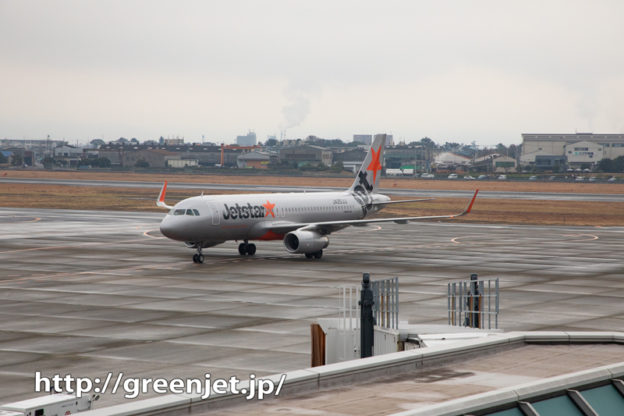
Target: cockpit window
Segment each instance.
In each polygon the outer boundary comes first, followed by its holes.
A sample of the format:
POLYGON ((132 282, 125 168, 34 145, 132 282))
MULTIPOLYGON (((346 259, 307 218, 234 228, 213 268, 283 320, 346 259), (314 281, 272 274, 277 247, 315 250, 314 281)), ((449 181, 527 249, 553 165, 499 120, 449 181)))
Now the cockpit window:
POLYGON ((194 216, 194 213, 192 209, 187 209, 186 211, 186 215, 194 216))
POLYGON ((184 215, 185 213, 185 209, 176 209, 173 213, 173 215, 177 215, 176 216, 180 215, 184 215))
POLYGON ((197 209, 193 209, 193 211, 195 214, 195 216, 200 216, 199 211, 197 209))

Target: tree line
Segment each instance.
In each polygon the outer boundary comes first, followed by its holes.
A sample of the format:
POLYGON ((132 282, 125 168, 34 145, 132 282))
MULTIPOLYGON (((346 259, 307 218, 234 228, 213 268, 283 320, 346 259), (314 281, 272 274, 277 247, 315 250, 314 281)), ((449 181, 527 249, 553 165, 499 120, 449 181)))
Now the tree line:
POLYGON ((614 159, 602 159, 598 164, 598 170, 605 172, 624 172, 624 156, 620 156, 614 159))

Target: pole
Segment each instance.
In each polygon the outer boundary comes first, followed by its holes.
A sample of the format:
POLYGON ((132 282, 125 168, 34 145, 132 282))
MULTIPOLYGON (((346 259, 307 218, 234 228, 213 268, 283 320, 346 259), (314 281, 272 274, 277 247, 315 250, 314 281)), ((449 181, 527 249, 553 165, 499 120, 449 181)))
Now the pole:
POLYGON ((370 286, 370 276, 368 273, 364 273, 362 282, 361 299, 359 303, 361 308, 361 323, 360 327, 361 349, 361 358, 369 357, 373 355, 374 333, 374 326, 373 307, 374 303, 373 296, 373 292, 370 286))
POLYGON ((480 309, 479 300, 480 297, 478 281, 478 276, 476 273, 470 275, 471 285, 470 291, 471 307, 471 328, 480 328, 479 313, 480 309))

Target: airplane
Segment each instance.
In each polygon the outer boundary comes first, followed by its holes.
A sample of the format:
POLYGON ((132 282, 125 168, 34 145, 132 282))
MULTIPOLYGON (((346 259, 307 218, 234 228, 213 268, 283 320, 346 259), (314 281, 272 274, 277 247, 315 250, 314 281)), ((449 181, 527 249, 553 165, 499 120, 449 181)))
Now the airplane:
POLYGON ((238 247, 239 254, 253 256, 256 252, 256 245, 248 241, 282 240, 287 251, 293 254, 303 254, 310 259, 320 259, 329 244, 328 235, 349 226, 363 226, 368 224, 392 222, 402 224, 412 221, 439 219, 452 219, 470 213, 478 193, 477 189, 465 210, 458 214, 448 215, 365 219, 367 216, 380 210, 390 204, 424 201, 430 199, 418 199, 393 201, 387 196, 375 192, 380 180, 386 134, 377 134, 352 185, 343 191, 216 195, 204 195, 187 198, 172 206, 165 204, 167 181, 163 185, 156 203, 158 207, 170 209, 160 225, 161 234, 171 239, 184 242, 189 247, 198 251, 193 256, 194 263, 204 263, 203 249, 233 240, 242 241, 238 247))

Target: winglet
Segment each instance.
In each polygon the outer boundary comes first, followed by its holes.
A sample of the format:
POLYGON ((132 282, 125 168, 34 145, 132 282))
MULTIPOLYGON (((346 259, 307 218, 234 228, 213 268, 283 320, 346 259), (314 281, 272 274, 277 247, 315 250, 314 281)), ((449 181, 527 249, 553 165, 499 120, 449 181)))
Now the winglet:
POLYGON ((461 214, 464 215, 470 213, 473 205, 476 199, 479 189, 476 189, 476 190, 473 197, 465 211, 461 214))
POLYGON ((156 204, 159 207, 169 209, 173 208, 173 207, 166 204, 165 201, 165 197, 167 185, 167 181, 165 181, 161 190, 158 198, 156 204))

